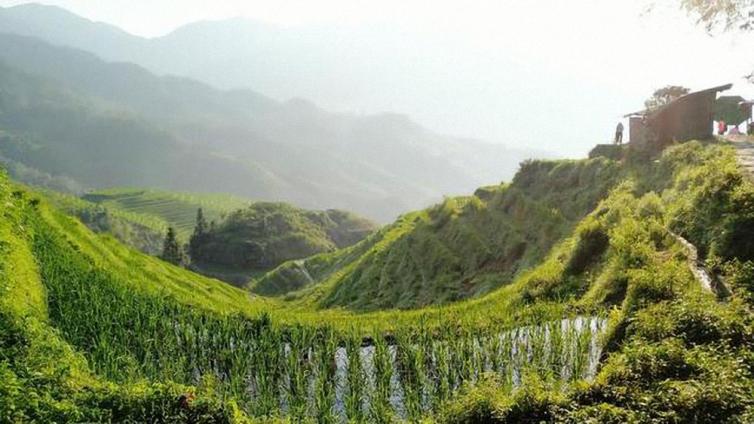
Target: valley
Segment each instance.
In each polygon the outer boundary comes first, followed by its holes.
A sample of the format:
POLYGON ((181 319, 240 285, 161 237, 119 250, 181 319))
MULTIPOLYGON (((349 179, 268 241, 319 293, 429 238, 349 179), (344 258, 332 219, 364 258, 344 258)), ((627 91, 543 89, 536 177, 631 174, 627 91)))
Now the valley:
POLYGON ((0 32, 0 89, 4 93, 0 108, 0 156, 15 176, 75 192, 120 187, 146 187, 179 191, 226 193, 255 200, 284 201, 308 209, 345 209, 385 224, 406 211, 425 207, 446 195, 470 192, 478 186, 512 176, 519 162, 532 154, 478 141, 435 134, 400 114, 360 115, 330 113, 301 98, 280 103, 250 90, 221 91, 195 80, 171 76, 157 76, 134 64, 106 62, 88 52, 51 45, 34 38, 0 32))
MULTIPOLYGON (((14 206, 6 209, 3 234, 5 246, 18 246, 4 260, 6 292, 3 317, 28 340, 11 364, 32 360, 34 342, 35 328, 58 328, 61 343, 82 353, 88 360, 81 370, 119 384, 108 389, 77 374, 56 374, 60 384, 86 384, 102 398, 147 376, 153 383, 128 402, 143 402, 139 396, 169 396, 170 389, 156 385, 158 381, 196 385, 196 405, 187 412, 226 414, 208 387, 254 417, 273 417, 279 414, 336 421, 339 414, 376 420, 432 414, 440 420, 487 413, 474 394, 479 389, 501 394, 514 387, 512 402, 525 402, 521 396, 540 396, 537 413, 552 414, 550 407, 574 398, 560 413, 564 417, 651 414, 658 410, 677 411, 675 402, 643 409, 638 402, 650 389, 653 397, 665 393, 659 379, 671 378, 680 387, 704 382, 709 389, 695 394, 706 402, 725 391, 726 399, 744 406, 749 378, 739 379, 746 371, 725 358, 747 348, 752 315, 748 311, 746 268, 738 264, 752 253, 729 239, 748 225, 737 202, 754 188, 742 175, 730 146, 693 142, 668 149, 657 163, 619 163, 600 159, 530 164, 513 180, 527 196, 543 197, 565 195, 557 185, 563 178, 546 179, 557 167, 596 167, 616 180, 599 189, 590 173, 574 186, 599 195, 584 197, 572 218, 578 222, 535 263, 507 283, 476 299, 405 311, 389 309, 358 314, 314 302, 327 292, 327 284, 315 282, 298 296, 274 298, 254 295, 144 255, 109 238, 93 234, 81 224, 55 210, 37 193, 15 189, 4 179, 3 201, 14 206), (601 316, 607 319, 600 342, 611 355, 607 363, 598 364, 595 377, 576 386, 562 385, 560 366, 574 366, 572 354, 520 370, 520 352, 538 352, 537 348, 516 347, 510 357, 484 354, 509 339, 496 338, 504 331, 548 324, 547 338, 517 339, 517 343, 542 343, 556 333, 549 324, 568 317, 601 316), (732 297, 722 304, 702 289, 687 266, 684 248, 664 229, 668 226, 694 243, 706 258, 716 257, 718 271, 732 287, 732 297), (364 394, 340 391, 354 384, 332 383, 362 375, 358 368, 331 368, 326 364, 341 351, 352 352, 364 342, 375 345, 374 358, 361 363, 374 387, 365 410, 352 401, 364 394), (733 230, 723 233, 708 225, 704 214, 735 207, 736 212, 722 224, 733 230), (433 352, 449 352, 448 361, 413 369, 433 352), (633 367, 673 354, 672 360, 656 371, 633 367), (429 404, 418 400, 415 388, 433 386, 429 404), (310 383, 317 387, 314 398, 296 397, 310 383), (613 398, 609 390, 624 385, 630 397, 613 398), (400 386, 404 406, 396 406, 392 392, 400 386), (722 337, 723 351, 709 350, 708 344, 722 337), (689 334, 688 325, 718 328, 689 334), (692 374, 675 374, 675 367, 694 367, 692 374), (293 359, 309 349, 315 349, 305 360, 293 359), (497 369, 519 369, 513 374, 498 374, 497 369), (735 381, 718 378, 730 372, 737 376, 735 381), (691 346, 688 354, 678 351, 685 342, 691 346), (487 360, 501 361, 490 369, 487 360), (22 315, 33 321, 15 321, 22 315), (592 405, 593 395, 603 400, 592 405)), ((55 396, 69 396, 38 385, 52 403, 40 406, 36 413, 55 407, 55 396)), ((83 398, 77 411, 104 411, 94 399, 83 398)), ((437 229, 452 228, 465 217, 461 213, 436 223, 437 229)), ((568 335, 564 346, 587 346, 597 342, 568 335)), ((27 381, 17 365, 7 365, 19 381, 27 381)), ((402 290, 399 285, 383 283, 380 290, 402 290)), ((357 256, 359 243, 342 251, 357 256)), ((158 413, 186 413, 167 406, 158 413)), ((486 188, 475 195, 488 199, 491 189, 486 188)), ((723 408, 718 414, 737 413, 723 408)))
POLYGON ((751 87, 721 80, 739 74, 738 63, 721 66, 687 60, 688 53, 711 45, 734 52, 714 31, 752 31, 754 4, 680 1, 681 12, 696 17, 715 41, 700 41, 657 4, 635 21, 633 3, 493 4, 385 4, 321 3, 229 4, 225 2, 133 2, 52 0, 43 5, 0 0, 0 423, 190 423, 194 424, 381 423, 453 424, 458 423, 750 423, 754 421, 754 164, 751 87), (439 132, 422 125, 428 116, 437 128, 470 128, 470 134, 507 134, 512 146, 439 132), (639 111, 639 90, 670 76, 678 83, 709 84, 700 89, 677 84, 656 88, 639 111), (134 35, 112 24, 117 21, 161 32, 153 37, 134 35), (288 25, 225 16, 277 16, 288 25), (424 104, 414 117, 392 111, 424 104), (50 4, 71 5, 82 16, 50 4), (665 17, 660 26, 648 16, 657 13, 665 17), (537 150, 555 146, 557 155, 537 150))

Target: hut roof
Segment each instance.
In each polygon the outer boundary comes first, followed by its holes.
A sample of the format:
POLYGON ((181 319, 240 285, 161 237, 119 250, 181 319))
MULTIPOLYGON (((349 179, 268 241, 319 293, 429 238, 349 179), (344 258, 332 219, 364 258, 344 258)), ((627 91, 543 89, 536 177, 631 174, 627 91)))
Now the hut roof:
POLYGON ((646 116, 659 114, 676 104, 680 102, 686 101, 690 98, 714 92, 715 93, 728 90, 733 87, 730 82, 729 84, 722 85, 693 92, 687 94, 679 97, 664 105, 656 109, 652 110, 647 109, 640 111, 629 113, 623 116, 627 118, 634 116, 646 116))

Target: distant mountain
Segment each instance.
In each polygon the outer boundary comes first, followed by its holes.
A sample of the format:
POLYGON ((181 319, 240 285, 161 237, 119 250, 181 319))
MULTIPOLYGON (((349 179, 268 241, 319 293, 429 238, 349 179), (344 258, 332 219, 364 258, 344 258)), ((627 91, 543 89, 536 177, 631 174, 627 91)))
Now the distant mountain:
MULTIPOLYGON (((251 87, 279 99, 302 96, 353 109, 352 98, 369 95, 362 89, 365 78, 378 86, 395 90, 409 90, 421 82, 408 73, 421 67, 422 63, 404 63, 417 56, 413 52, 423 50, 425 46, 410 46, 400 35, 390 31, 331 27, 282 28, 249 19, 236 18, 219 21, 203 21, 187 24, 164 36, 147 38, 132 35, 112 25, 90 21, 58 7, 31 3, 0 9, 0 28, 5 32, 37 37, 55 44, 77 48, 91 52, 107 60, 137 63, 157 73, 182 75, 198 79, 222 88, 251 87)), ((390 110, 389 105, 382 103, 372 110, 390 110)))
POLYGON ((226 192, 256 199, 286 201, 310 209, 345 209, 384 222, 408 210, 423 207, 447 194, 465 193, 480 185, 508 178, 529 154, 474 140, 445 137, 426 130, 403 115, 388 114, 364 116, 329 113, 302 99, 281 103, 249 90, 220 91, 198 81, 175 77, 159 77, 134 64, 104 62, 90 53, 50 45, 28 37, 0 33, 0 81, 6 93, 1 100, 0 129, 27 138, 21 145, 0 147, 0 155, 48 173, 71 178, 85 187, 140 186, 211 192, 226 192))

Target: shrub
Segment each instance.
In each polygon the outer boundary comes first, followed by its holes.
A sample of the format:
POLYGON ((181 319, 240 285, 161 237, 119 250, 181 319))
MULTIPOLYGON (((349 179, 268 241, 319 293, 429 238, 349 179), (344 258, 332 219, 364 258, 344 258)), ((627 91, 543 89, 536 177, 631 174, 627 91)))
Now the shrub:
POLYGON ((636 318, 629 327, 628 333, 636 336, 647 341, 658 342, 671 337, 682 339, 687 346, 693 346, 714 343, 725 343, 731 347, 738 347, 744 345, 751 346, 754 342, 754 331, 749 313, 739 300, 733 300, 730 304, 722 305, 709 297, 699 295, 691 298, 687 297, 676 301, 659 303, 637 313, 636 318))
POLYGON ((594 219, 588 219, 581 224, 577 230, 578 236, 576 245, 566 266, 566 272, 572 275, 579 274, 585 271, 588 266, 598 261, 607 248, 610 240, 604 228, 598 220, 594 219))
POLYGON ((473 386, 466 387, 458 397, 444 406, 438 417, 440 423, 529 423, 552 422, 556 417, 565 400, 562 394, 547 388, 541 380, 532 376, 525 377, 525 383, 511 395, 507 396, 502 394, 503 383, 493 376, 487 375, 485 379, 473 386))

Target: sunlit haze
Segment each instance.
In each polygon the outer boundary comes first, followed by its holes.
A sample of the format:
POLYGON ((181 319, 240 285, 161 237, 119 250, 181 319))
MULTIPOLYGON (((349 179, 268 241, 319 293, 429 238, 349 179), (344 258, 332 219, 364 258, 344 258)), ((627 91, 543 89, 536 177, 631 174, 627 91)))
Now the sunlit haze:
MULTIPOLYGON (((472 137, 514 146, 546 150, 564 155, 583 155, 594 143, 608 140, 618 119, 625 113, 639 109, 654 89, 669 84, 684 85, 696 90, 732 81, 735 93, 752 97, 754 87, 741 79, 754 65, 749 53, 752 36, 739 34, 710 37, 675 5, 657 6, 648 13, 649 2, 602 0, 566 1, 355 1, 351 0, 307 1, 128 1, 105 0, 91 1, 60 0, 42 2, 57 5, 93 20, 112 24, 143 37, 162 36, 183 25, 198 21, 242 17, 294 30, 304 28, 321 28, 355 34, 351 45, 333 46, 334 52, 341 48, 353 69, 322 69, 323 74, 331 74, 331 81, 319 80, 317 84, 283 84, 266 90, 249 81, 248 86, 280 100, 301 96, 329 110, 363 113, 388 111, 406 114, 436 132, 472 137), (370 56, 393 58, 394 63, 385 63, 380 70, 371 65, 370 56)), ((6 7, 23 1, 0 1, 6 7)))

